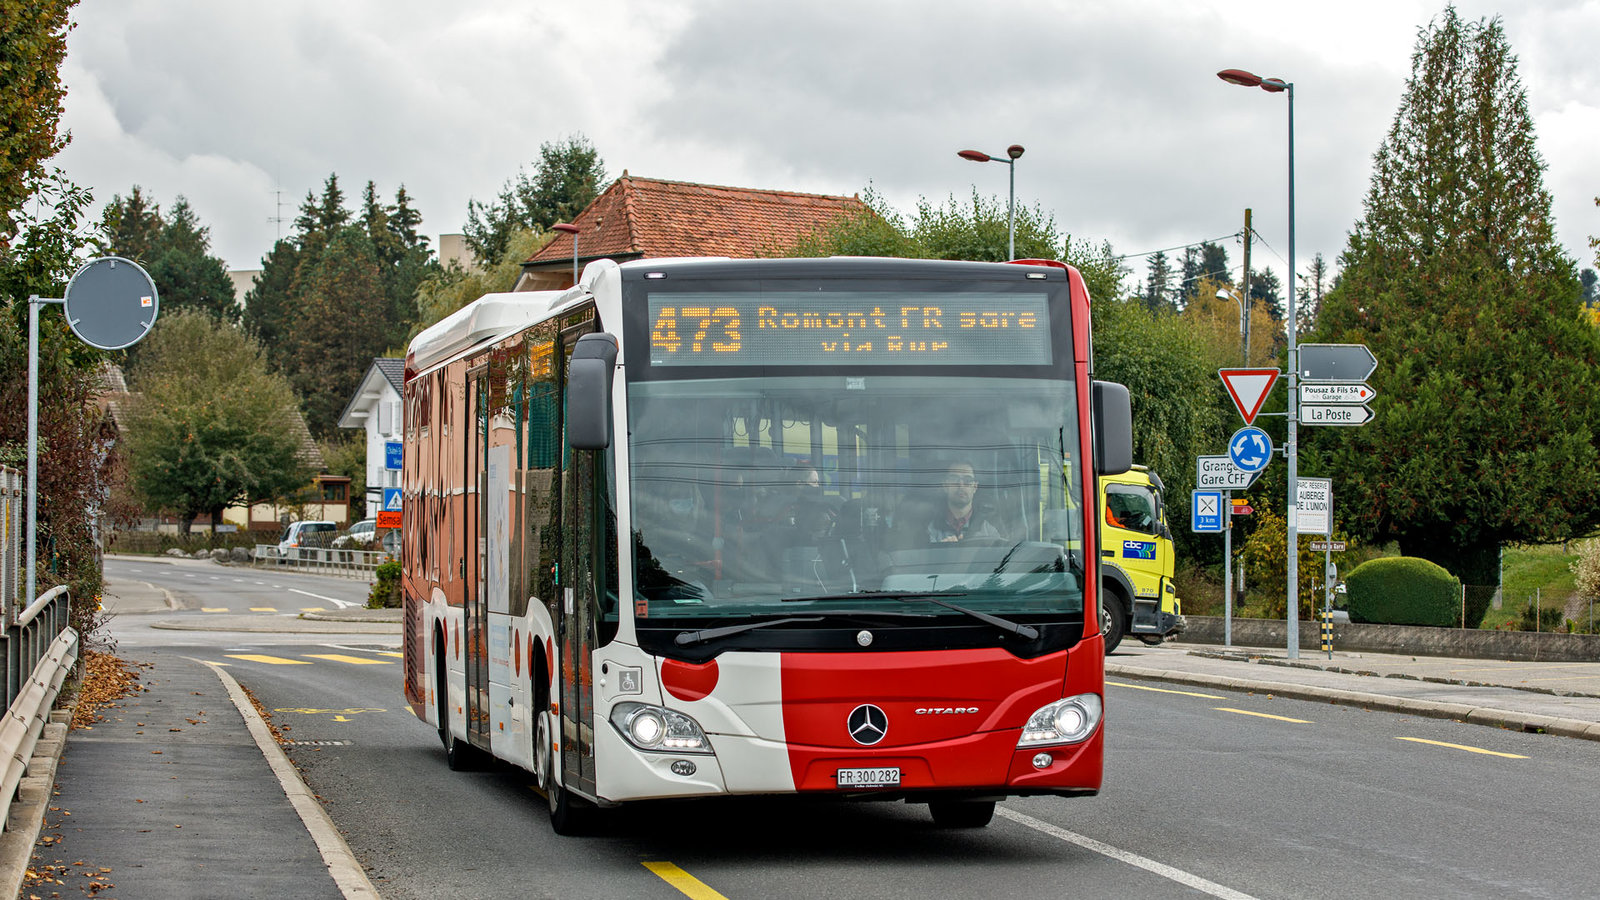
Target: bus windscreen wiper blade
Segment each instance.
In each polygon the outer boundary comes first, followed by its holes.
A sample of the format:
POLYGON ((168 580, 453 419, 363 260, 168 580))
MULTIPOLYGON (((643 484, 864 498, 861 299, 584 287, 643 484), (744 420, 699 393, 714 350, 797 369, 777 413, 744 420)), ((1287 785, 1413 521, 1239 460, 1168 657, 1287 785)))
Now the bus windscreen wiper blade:
POLYGON ((858 593, 785 598, 783 602, 827 601, 846 599, 889 599, 905 602, 928 602, 964 614, 1004 631, 1029 640, 1038 639, 1038 629, 1028 625, 1022 625, 994 615, 949 602, 944 597, 966 597, 965 591, 934 594, 923 592, 864 591, 858 593))
POLYGON ((818 622, 823 620, 823 616, 810 616, 808 617, 792 617, 768 620, 694 631, 681 632, 674 639, 675 643, 681 646, 712 640, 758 629, 785 624, 805 622, 818 622))

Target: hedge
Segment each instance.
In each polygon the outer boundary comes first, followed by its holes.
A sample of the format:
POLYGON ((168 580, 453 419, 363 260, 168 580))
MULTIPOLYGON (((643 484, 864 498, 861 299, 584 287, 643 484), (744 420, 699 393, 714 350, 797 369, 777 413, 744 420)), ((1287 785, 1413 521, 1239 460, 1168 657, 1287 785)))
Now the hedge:
MULTIPOLYGON (((1437 564, 1424 559, 1407 557, 1387 557, 1371 560, 1355 568, 1345 578, 1351 622, 1362 623, 1451 627, 1462 627, 1461 587, 1459 580, 1437 564)), ((1467 622, 1467 627, 1476 627, 1479 622, 1467 622)))

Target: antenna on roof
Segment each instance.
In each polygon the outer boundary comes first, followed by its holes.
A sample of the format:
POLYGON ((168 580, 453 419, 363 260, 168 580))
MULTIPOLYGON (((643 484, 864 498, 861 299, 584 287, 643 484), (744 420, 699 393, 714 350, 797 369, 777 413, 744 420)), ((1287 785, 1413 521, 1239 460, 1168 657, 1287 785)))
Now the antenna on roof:
POLYGON ((276 202, 276 215, 267 218, 267 221, 276 223, 278 227, 277 232, 277 238, 280 242, 282 238, 282 223, 287 220, 282 215, 282 189, 277 187, 274 191, 276 202))

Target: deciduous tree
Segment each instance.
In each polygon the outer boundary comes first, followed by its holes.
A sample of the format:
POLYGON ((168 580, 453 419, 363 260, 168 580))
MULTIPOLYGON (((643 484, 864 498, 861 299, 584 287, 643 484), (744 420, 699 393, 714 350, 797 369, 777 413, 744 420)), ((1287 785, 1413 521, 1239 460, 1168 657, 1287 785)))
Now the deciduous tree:
POLYGON ((197 515, 210 513, 213 531, 227 506, 274 499, 304 487, 312 475, 298 456, 299 442, 287 425, 297 406, 287 380, 270 372, 259 346, 238 329, 193 309, 163 315, 163 328, 153 330, 130 376, 135 393, 128 412, 127 439, 133 487, 151 508, 171 510, 181 518, 186 534, 197 515))
POLYGON ((18 234, 14 214, 35 191, 35 183, 45 176, 45 163, 71 139, 58 130, 65 90, 58 73, 65 54, 70 12, 77 0, 0 0, 0 244, 18 234))

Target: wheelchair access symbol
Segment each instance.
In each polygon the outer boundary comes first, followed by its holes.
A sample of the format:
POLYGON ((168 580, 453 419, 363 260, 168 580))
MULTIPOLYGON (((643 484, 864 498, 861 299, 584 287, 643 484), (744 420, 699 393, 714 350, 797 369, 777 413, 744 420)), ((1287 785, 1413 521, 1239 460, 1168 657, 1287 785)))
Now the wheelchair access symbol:
POLYGON ((1270 437, 1261 429, 1253 426, 1248 426, 1235 432, 1229 440, 1228 449, 1229 458, 1235 467, 1244 472, 1251 473, 1261 472, 1272 459, 1273 447, 1270 437))

